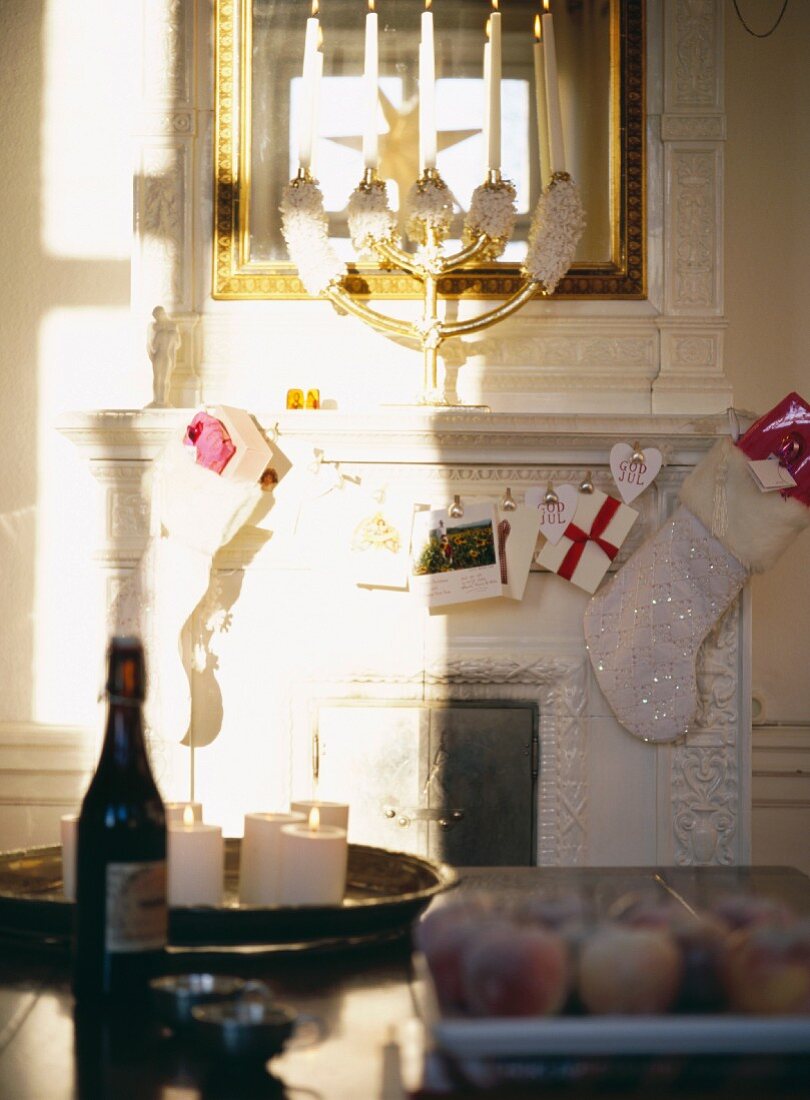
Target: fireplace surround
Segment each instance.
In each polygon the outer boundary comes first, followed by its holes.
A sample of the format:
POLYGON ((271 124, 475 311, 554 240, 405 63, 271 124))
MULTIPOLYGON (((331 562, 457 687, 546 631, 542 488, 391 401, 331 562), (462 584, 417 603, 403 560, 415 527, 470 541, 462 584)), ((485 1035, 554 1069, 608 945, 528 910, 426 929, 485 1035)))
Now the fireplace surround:
MULTIPOLYGON (((579 483, 588 470, 597 488, 610 489, 607 453, 619 438, 661 447, 666 462, 654 485, 635 502, 641 514, 612 568, 619 568, 633 549, 670 514, 682 479, 728 426, 727 417, 549 416, 385 410, 366 416, 321 412, 283 414, 270 424, 281 477, 273 504, 217 555, 212 586, 187 628, 185 642, 193 701, 192 746, 162 741, 159 728, 153 732, 158 771, 168 797, 188 797, 190 779, 211 820, 222 821, 227 832, 240 832, 242 813, 308 795, 312 789, 312 749, 317 710, 328 701, 359 704, 518 701, 537 707, 539 748, 535 849, 539 865, 730 864, 748 861, 750 849, 750 644, 747 594, 729 610, 702 648, 698 671, 701 702, 698 727, 680 741, 658 747, 624 732, 610 713, 591 674, 581 627, 587 595, 553 574, 532 571, 522 602, 498 599, 427 612, 405 592, 362 589, 339 574, 328 528, 317 556, 304 561, 293 531, 295 510, 284 506, 285 472, 317 459, 348 480, 395 486, 411 499, 441 508, 457 494, 467 501, 497 502, 508 488, 519 503, 529 485, 579 483)), ((182 431, 189 410, 72 414, 60 427, 81 449, 103 487, 106 525, 97 556, 110 600, 144 548, 148 525, 143 483, 151 459, 171 432, 182 431)))

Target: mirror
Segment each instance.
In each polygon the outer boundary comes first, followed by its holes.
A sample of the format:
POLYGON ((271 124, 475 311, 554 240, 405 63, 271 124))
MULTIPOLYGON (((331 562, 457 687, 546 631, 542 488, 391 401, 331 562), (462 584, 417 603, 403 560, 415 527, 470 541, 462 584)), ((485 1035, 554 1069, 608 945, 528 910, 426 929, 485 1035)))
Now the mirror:
MULTIPOLYGON (((278 207, 283 186, 298 170, 298 121, 305 22, 311 5, 303 0, 218 0, 216 12, 215 105, 215 298, 306 298, 282 239, 278 207)), ((640 298, 645 292, 643 0, 552 0, 567 166, 579 187, 588 222, 573 266, 558 288, 555 297, 640 298)), ((323 191, 332 241, 339 255, 351 264, 353 288, 379 299, 419 296, 409 277, 356 263, 348 234, 346 206, 362 175, 361 131, 365 115, 363 69, 365 0, 321 0, 319 14, 324 37, 324 72, 313 168, 323 191)), ((499 261, 457 272, 441 282, 443 296, 506 297, 517 288, 528 228, 541 185, 533 54, 535 16, 541 8, 540 0, 503 0, 502 173, 516 184, 518 215, 514 236, 499 261)), ((483 0, 434 0, 437 89, 438 168, 464 212, 473 190, 485 177, 482 61, 487 5, 483 0)), ((417 62, 421 5, 415 0, 378 0, 380 72, 378 113, 381 175, 388 180, 393 209, 417 175, 417 62)))

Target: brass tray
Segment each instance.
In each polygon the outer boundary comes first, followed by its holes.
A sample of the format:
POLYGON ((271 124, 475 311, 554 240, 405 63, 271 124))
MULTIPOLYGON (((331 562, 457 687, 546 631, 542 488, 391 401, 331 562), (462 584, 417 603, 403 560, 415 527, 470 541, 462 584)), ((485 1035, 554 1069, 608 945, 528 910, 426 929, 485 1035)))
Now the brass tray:
MULTIPOLYGON (((456 884, 457 876, 451 867, 413 855, 362 845, 349 844, 346 896, 340 905, 259 907, 241 905, 238 900, 239 839, 225 840, 225 889, 223 906, 178 907, 170 909, 169 953, 209 961, 219 955, 260 956, 265 953, 290 952, 371 944, 401 937, 434 896, 456 884)), ((0 940, 52 947, 66 946, 70 940, 74 905, 62 895, 62 869, 60 845, 0 853, 0 940)))

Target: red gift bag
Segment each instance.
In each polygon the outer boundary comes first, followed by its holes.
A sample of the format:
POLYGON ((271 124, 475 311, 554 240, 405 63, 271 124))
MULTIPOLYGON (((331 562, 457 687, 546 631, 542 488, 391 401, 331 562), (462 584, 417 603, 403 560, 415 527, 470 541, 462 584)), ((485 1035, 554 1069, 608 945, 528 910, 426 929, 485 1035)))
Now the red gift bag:
POLYGON ((798 393, 792 392, 770 411, 757 420, 739 440, 737 446, 752 460, 768 459, 773 454, 795 479, 796 486, 783 491, 783 495, 796 498, 810 508, 810 406, 798 393))

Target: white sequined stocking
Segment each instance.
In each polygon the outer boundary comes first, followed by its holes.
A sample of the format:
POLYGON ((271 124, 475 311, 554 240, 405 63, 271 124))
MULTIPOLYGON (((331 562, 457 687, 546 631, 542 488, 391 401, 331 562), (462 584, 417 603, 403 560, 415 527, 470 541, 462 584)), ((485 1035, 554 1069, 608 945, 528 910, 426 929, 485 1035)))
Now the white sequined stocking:
POLYGON ((585 638, 598 684, 619 721, 634 735, 650 741, 671 741, 685 734, 693 725, 698 707, 695 660, 703 639, 741 589, 749 574, 769 568, 792 540, 810 525, 810 510, 798 500, 784 499, 780 493, 762 493, 751 478, 746 455, 728 439, 720 440, 682 484, 679 507, 661 529, 632 555, 607 587, 590 601, 585 614, 585 638))
POLYGON ((703 639, 743 586, 748 570, 682 505, 667 523, 633 555, 605 590, 592 599, 585 613, 585 635, 591 660, 600 688, 618 719, 631 733, 646 740, 669 741, 686 733, 694 719, 698 704, 695 657, 703 639))

